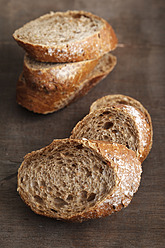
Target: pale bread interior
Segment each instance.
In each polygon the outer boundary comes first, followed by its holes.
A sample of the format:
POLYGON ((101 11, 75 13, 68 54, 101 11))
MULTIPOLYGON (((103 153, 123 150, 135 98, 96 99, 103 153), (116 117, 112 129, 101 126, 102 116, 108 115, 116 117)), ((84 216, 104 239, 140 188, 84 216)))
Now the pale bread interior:
POLYGON ((59 12, 55 12, 57 13, 52 12, 34 20, 26 24, 21 28, 15 31, 14 37, 25 42, 32 43, 36 45, 42 45, 51 46, 62 45, 60 44, 66 45, 67 43, 74 42, 78 40, 82 40, 91 35, 99 31, 103 24, 103 23, 100 19, 93 16, 89 16, 77 11, 69 11, 65 13, 59 12))
POLYGON ((83 146, 80 142, 73 141, 71 142, 63 141, 57 145, 40 152, 41 151, 36 152, 28 158, 26 158, 22 167, 19 171, 18 184, 18 189, 26 202, 29 202, 33 210, 41 214, 44 213, 56 217, 68 218, 82 212, 87 210, 92 207, 98 202, 104 199, 112 190, 115 185, 115 178, 113 168, 99 155, 93 150, 83 146))
POLYGON ((73 129, 71 137, 79 139, 84 137, 85 138, 92 140, 99 140, 108 141, 112 143, 117 143, 125 145, 127 148, 131 149, 137 153, 139 142, 137 131, 134 120, 128 115, 123 111, 119 111, 115 109, 112 107, 106 108, 100 109, 89 114, 81 121, 77 124, 75 128, 73 129))
POLYGON ((118 104, 122 104, 132 106, 140 110, 145 116, 147 123, 149 123, 152 130, 152 127, 151 118, 148 112, 140 102, 128 96, 123 95, 119 94, 114 94, 116 95, 108 95, 98 99, 95 102, 94 101, 90 107, 90 112, 92 112, 100 108, 103 108, 108 106, 112 106, 118 104))

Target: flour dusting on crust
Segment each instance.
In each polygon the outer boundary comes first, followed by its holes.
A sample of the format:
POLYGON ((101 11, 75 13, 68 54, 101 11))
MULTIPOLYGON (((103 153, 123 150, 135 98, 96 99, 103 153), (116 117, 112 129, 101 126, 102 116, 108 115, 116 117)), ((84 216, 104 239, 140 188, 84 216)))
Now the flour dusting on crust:
POLYGON ((132 115, 135 121, 135 123, 137 127, 139 135, 139 139, 140 145, 139 144, 140 149, 139 154, 140 152, 140 157, 143 157, 143 155, 145 151, 147 146, 150 144, 151 140, 151 131, 150 127, 145 118, 144 114, 132 106, 126 105, 122 105, 124 110, 125 110, 130 114, 132 115))

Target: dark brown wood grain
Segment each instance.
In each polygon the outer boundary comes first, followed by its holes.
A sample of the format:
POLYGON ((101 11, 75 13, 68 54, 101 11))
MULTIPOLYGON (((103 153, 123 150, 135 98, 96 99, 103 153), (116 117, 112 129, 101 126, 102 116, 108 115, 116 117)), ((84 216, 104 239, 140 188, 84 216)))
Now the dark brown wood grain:
POLYGON ((165 5, 164 0, 150 0, 142 1, 123 0, 114 1, 104 0, 100 1, 88 0, 65 0, 61 1, 53 0, 41 1, 1 0, 0 19, 0 127, 0 247, 9 248, 29 247, 34 248, 40 247, 79 248, 83 247, 96 248, 103 248, 112 247, 116 248, 149 247, 163 248, 165 243, 165 185, 164 181, 165 175, 164 157, 165 145, 165 99, 164 75, 165 33, 164 29, 165 21, 164 17, 165 5), (130 95, 140 101, 148 110, 152 117, 154 132, 154 143, 150 154, 143 164, 143 170, 141 186, 135 195, 131 204, 120 212, 111 216, 78 224, 65 223, 34 214, 21 200, 16 190, 16 180, 17 170, 25 154, 49 144, 55 138, 64 138, 69 136, 74 125, 88 113, 90 104, 98 98, 111 93, 130 95), (45 116, 32 113, 22 108, 16 104, 15 95, 16 82, 22 69, 24 51, 12 40, 12 32, 28 21, 52 10, 57 11, 64 11, 68 9, 80 9, 92 12, 108 20, 115 30, 119 40, 119 46, 113 53, 118 57, 118 64, 112 73, 84 97, 59 112, 45 116))

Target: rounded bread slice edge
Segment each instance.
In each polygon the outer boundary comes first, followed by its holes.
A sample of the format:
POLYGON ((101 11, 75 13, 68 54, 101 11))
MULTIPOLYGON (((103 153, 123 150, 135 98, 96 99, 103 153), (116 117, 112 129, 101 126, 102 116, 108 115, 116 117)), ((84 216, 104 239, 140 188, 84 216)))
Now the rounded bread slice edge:
POLYGON ((62 44, 59 46, 55 46, 39 44, 35 44, 22 40, 18 36, 19 30, 23 28, 26 24, 22 27, 14 32, 13 37, 21 47, 23 47, 27 53, 28 53, 35 59, 42 62, 76 62, 85 60, 96 59, 108 52, 115 49, 117 45, 117 38, 114 31, 108 22, 101 18, 88 12, 80 11, 69 11, 65 12, 52 12, 36 19, 30 22, 33 22, 39 18, 43 19, 56 14, 71 15, 75 14, 84 15, 90 18, 95 18, 103 23, 102 28, 98 31, 82 40, 78 40, 74 42, 67 43, 66 45, 62 44))

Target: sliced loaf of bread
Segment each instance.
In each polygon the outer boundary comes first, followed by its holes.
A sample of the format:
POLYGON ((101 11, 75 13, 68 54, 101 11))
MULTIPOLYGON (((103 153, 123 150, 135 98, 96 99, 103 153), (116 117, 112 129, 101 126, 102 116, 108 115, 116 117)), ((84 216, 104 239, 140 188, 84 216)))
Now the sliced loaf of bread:
POLYGON ((22 199, 35 213, 49 217, 71 221, 77 221, 81 222, 88 219, 106 216, 127 206, 130 202, 140 183, 141 173, 141 165, 134 152, 119 144, 112 144, 104 142, 99 142, 84 140, 79 140, 65 139, 63 140, 55 140, 48 146, 39 150, 26 155, 23 162, 20 167, 18 173, 18 191, 22 199))
POLYGON ((133 98, 132 97, 119 94, 116 94, 112 95, 108 95, 98 99, 94 102, 92 104, 90 107, 90 112, 92 112, 96 110, 97 109, 109 106, 114 106, 112 105, 120 104, 129 105, 135 107, 135 108, 140 110, 145 116, 146 117, 146 121, 149 123, 151 131, 151 136, 153 136, 153 131, 151 117, 147 110, 140 102, 133 98))
POLYGON ((90 113, 81 120, 74 128, 72 132, 71 138, 79 139, 84 138, 92 140, 104 140, 121 144, 125 145, 127 148, 131 149, 136 152, 138 158, 142 163, 147 156, 151 148, 152 143, 152 139, 151 130, 150 126, 146 120, 145 115, 139 110, 132 106, 120 104, 116 105, 98 109, 90 113))
POLYGON ((46 62, 73 62, 94 59, 96 59, 115 48, 117 44, 117 39, 115 34, 111 26, 103 19, 97 16, 87 12, 81 11, 68 11, 66 12, 52 12, 36 19, 26 24, 14 32, 13 36, 20 46, 21 46, 34 58, 39 61, 46 62))
MULTIPOLYGON (((59 81, 54 80, 52 75, 50 75, 50 70, 44 71, 44 73, 42 69, 42 74, 37 77, 33 76, 33 71, 29 72, 29 77, 26 70, 26 79, 22 73, 17 84, 17 93, 16 95, 18 104, 19 104, 31 111, 44 114, 50 113, 58 110, 66 106, 73 101, 81 96, 85 94, 95 85, 102 79, 107 76, 109 72, 113 69, 116 64, 116 57, 108 53, 99 59, 97 64, 92 71, 88 74, 86 79, 82 80, 73 80, 71 77, 70 80, 66 79, 62 74, 59 81)), ((68 64, 67 67, 71 68, 72 65, 68 64)), ((65 68, 65 65, 62 65, 62 68, 65 68)), ((73 67, 78 68, 74 64, 73 67)), ((78 74, 80 72, 76 69, 78 74)), ((80 76, 81 79, 84 76, 80 76)), ((57 77, 58 72, 56 72, 57 77)), ((80 75, 82 71, 81 69, 80 75)), ((76 63, 82 63, 78 62, 76 63)))

